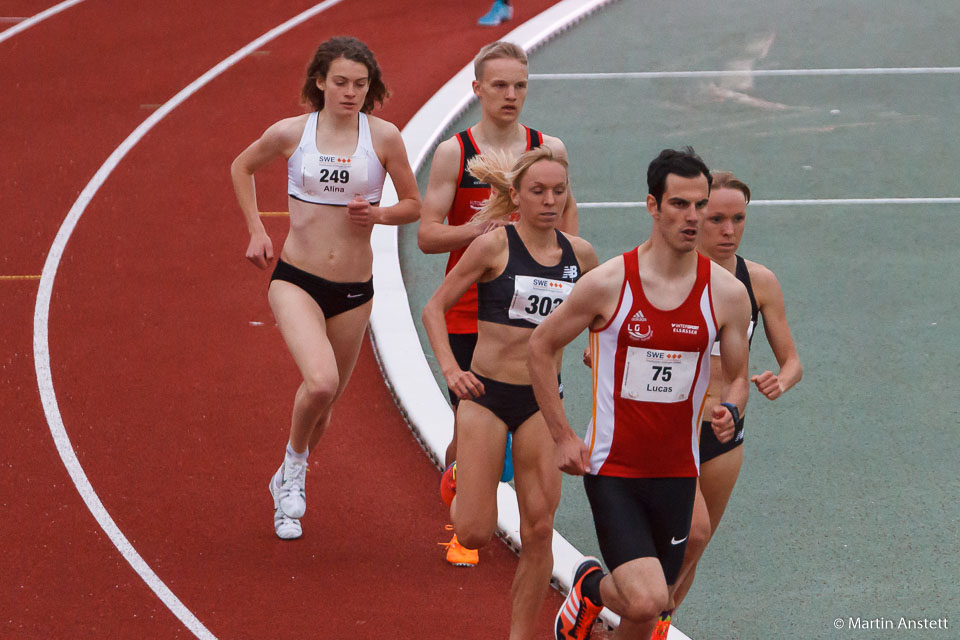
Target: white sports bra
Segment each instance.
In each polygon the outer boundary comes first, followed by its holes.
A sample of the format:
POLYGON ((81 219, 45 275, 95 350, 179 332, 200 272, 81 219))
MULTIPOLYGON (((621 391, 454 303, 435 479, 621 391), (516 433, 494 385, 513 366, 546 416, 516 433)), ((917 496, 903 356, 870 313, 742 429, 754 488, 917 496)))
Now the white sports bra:
POLYGON ((288 160, 288 195, 298 200, 316 204, 345 206, 358 194, 372 204, 379 203, 386 172, 379 160, 373 147, 368 119, 365 113, 359 113, 359 131, 357 148, 350 157, 326 154, 319 151, 316 145, 316 135, 318 112, 309 114, 299 145, 288 160))

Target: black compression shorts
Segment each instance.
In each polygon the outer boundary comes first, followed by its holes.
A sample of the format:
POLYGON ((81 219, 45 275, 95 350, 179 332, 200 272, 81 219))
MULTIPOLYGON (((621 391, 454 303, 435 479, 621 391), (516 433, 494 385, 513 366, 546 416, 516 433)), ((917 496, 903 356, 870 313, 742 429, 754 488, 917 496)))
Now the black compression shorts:
POLYGON ((278 259, 275 269, 271 277, 271 281, 278 280, 288 282, 297 286, 309 294, 319 306, 324 316, 328 319, 362 305, 373 298, 373 278, 365 282, 336 282, 330 281, 305 271, 278 259))
MULTIPOLYGON (((520 385, 502 382, 479 375, 474 372, 474 374, 484 387, 484 394, 477 398, 468 399, 488 409, 499 419, 504 422, 510 432, 516 431, 519 426, 537 412, 539 408, 531 385, 520 385)), ((559 395, 563 397, 562 385, 558 375, 559 395)))
POLYGON ((584 484, 591 506, 602 556, 610 571, 637 558, 655 557, 660 561, 668 586, 675 583, 682 564, 690 528, 697 478, 630 478, 589 475, 584 475, 584 484))
MULTIPOLYGON (((478 333, 467 333, 465 334, 448 334, 449 343, 456 361, 460 369, 469 372, 478 337, 478 333)), ((459 403, 459 398, 453 390, 448 387, 448 393, 452 407, 457 407, 459 403)))
POLYGON ((700 465, 730 451, 743 444, 744 432, 744 419, 742 416, 736 424, 733 437, 728 442, 724 443, 719 442, 713 430, 711 422, 707 421, 702 422, 701 427, 699 451, 700 450, 700 465))

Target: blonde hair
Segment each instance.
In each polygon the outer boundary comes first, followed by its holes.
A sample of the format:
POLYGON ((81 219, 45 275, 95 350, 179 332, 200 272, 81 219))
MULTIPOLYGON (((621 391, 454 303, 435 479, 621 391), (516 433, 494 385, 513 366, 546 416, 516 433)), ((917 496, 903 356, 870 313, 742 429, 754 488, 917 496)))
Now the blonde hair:
POLYGON ((726 171, 714 171, 710 174, 712 175, 711 192, 721 188, 726 188, 738 190, 744 194, 746 203, 749 203, 751 198, 751 192, 748 186, 736 177, 732 172, 726 171))
POLYGON ((479 51, 474 60, 475 79, 480 80, 482 76, 484 64, 489 60, 498 59, 514 59, 520 62, 524 65, 528 65, 528 60, 525 52, 520 46, 506 41, 496 41, 485 46, 479 51))
POLYGON ((510 196, 510 187, 519 191, 522 179, 532 165, 541 161, 548 161, 558 163, 568 172, 568 162, 555 154, 550 147, 542 146, 522 154, 512 166, 508 157, 503 152, 495 151, 476 156, 469 161, 467 168, 470 174, 479 181, 489 184, 491 191, 490 197, 484 202, 482 207, 471 219, 470 223, 480 223, 509 216, 517 209, 510 196))

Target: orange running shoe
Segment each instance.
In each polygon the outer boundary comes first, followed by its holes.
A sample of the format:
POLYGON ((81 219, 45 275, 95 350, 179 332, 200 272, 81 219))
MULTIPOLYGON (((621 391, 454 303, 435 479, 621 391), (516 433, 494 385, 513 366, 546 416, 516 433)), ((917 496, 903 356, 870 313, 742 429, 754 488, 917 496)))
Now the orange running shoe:
MULTIPOLYGON (((451 565, 463 567, 473 567, 477 565, 479 560, 478 550, 474 549, 468 549, 460 545, 455 534, 454 534, 450 542, 438 544, 447 548, 446 559, 451 565)), ((453 530, 453 525, 446 525, 446 530, 453 530)))
POLYGON ((653 632, 650 640, 667 640, 669 629, 671 625, 671 613, 662 614, 658 620, 656 627, 653 632))
POLYGON ((449 508, 456 493, 456 460, 446 468, 441 478, 440 487, 441 498, 449 508))
POLYGON ((571 589, 557 615, 555 625, 555 640, 588 640, 591 635, 593 625, 602 610, 602 606, 595 605, 582 595, 582 585, 585 577, 595 572, 602 571, 599 561, 593 557, 585 557, 575 569, 571 589))

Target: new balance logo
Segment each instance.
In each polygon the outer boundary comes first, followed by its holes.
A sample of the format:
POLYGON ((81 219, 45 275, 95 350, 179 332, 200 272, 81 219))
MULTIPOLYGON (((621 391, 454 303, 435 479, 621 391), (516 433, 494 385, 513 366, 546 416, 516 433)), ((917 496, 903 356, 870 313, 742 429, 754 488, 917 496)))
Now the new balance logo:
POLYGON ((562 278, 563 279, 575 280, 578 276, 578 265, 568 265, 563 267, 562 278))

